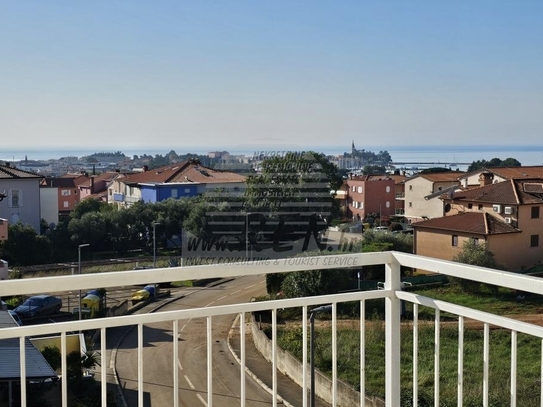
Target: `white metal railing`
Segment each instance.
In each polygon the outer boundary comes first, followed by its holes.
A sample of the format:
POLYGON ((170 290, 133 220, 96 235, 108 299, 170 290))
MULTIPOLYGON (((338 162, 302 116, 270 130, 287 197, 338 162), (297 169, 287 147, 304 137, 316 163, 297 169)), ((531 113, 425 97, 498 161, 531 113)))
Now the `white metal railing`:
MULTIPOLYGON (((439 406, 440 344, 440 313, 445 312, 457 315, 459 319, 458 364, 458 406, 462 406, 463 382, 463 338, 465 317, 484 323, 483 406, 489 406, 488 392, 489 384, 488 361, 488 329, 491 324, 512 331, 511 372, 511 405, 516 405, 516 334, 523 333, 543 339, 543 327, 456 305, 401 290, 400 266, 423 270, 543 295, 543 279, 397 252, 371 253, 324 256, 308 261, 289 259, 219 265, 177 267, 96 274, 0 281, 0 297, 31 294, 39 292, 54 293, 62 289, 83 290, 172 281, 231 277, 297 271, 349 267, 360 267, 379 264, 385 264, 385 280, 382 290, 346 293, 322 296, 247 303, 105 318, 0 329, 0 339, 20 338, 20 376, 26 378, 24 342, 27 337, 49 335, 61 335, 61 354, 66 356, 66 335, 71 331, 100 330, 100 354, 106 355, 106 328, 136 325, 138 329, 138 394, 139 406, 143 406, 143 372, 142 357, 144 325, 159 322, 171 321, 173 329, 173 379, 177 383, 177 347, 178 319, 206 318, 208 334, 207 353, 207 407, 213 407, 213 385, 211 349, 211 324, 214 317, 225 315, 239 315, 242 319, 245 314, 265 310, 272 310, 273 405, 277 406, 278 398, 276 348, 277 310, 282 308, 303 307, 303 380, 304 396, 303 405, 307 407, 307 318, 310 307, 332 303, 333 366, 332 371, 332 406, 338 405, 337 390, 336 316, 337 304, 348 301, 360 301, 360 405, 364 405, 365 373, 365 300, 383 298, 385 302, 385 395, 386 407, 400 407, 400 376, 401 300, 413 303, 413 403, 417 406, 418 388, 417 372, 419 359, 418 338, 418 315, 419 305, 435 309, 435 324, 434 403, 439 406)), ((245 407, 245 369, 241 368, 240 404, 245 407)), ((240 327, 241 363, 245 368, 245 329, 240 327)), ((102 369, 100 378, 102 386, 102 405, 106 407, 106 369, 102 369)), ((27 381, 21 380, 21 405, 27 406, 27 381)), ((172 405, 179 406, 179 388, 174 384, 172 405)), ((62 385, 62 406, 68 406, 67 386, 62 385)), ((66 377, 66 360, 64 356, 62 363, 62 377, 66 377)))

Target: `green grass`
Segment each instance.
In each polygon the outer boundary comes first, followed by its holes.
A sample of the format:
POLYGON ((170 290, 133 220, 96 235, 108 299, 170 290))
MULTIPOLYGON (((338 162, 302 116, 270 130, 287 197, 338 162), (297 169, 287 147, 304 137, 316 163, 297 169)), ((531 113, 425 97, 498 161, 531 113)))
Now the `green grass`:
MULTIPOLYGON (((518 334, 518 347, 517 405, 529 407, 540 405, 540 382, 541 340, 526 335, 518 334)), ((507 330, 492 330, 490 334, 490 383, 489 390, 491 406, 509 406, 511 335, 507 330)), ((483 330, 467 330, 464 336, 464 389, 463 406, 480 406, 482 401, 483 353, 483 330)), ((457 375, 458 331, 456 325, 442 327, 440 335, 440 406, 457 406, 457 375)), ((385 334, 382 321, 367 321, 366 330, 366 391, 371 394, 384 397, 385 359, 385 334)), ((434 324, 422 324, 419 328, 418 366, 419 406, 433 405, 434 379, 434 324)), ((338 334, 338 374, 341 379, 358 389, 359 383, 360 356, 359 351, 360 335, 358 330, 347 330, 339 329, 338 334)), ((413 382, 413 333, 411 328, 405 327, 401 333, 401 377, 402 407, 411 405, 413 382)), ((315 336, 315 362, 318 369, 331 376, 332 359, 331 328, 317 329, 315 336)), ((301 359, 302 355, 302 335, 301 328, 295 327, 278 332, 279 345, 301 359)))
MULTIPOLYGON (((417 289, 417 294, 504 316, 512 316, 526 314, 539 314, 543 312, 543 301, 540 296, 528 295, 524 301, 517 301, 513 292, 501 289, 494 293, 487 291, 471 294, 464 293, 454 286, 444 286, 439 288, 417 289)), ((383 320, 383 300, 366 301, 366 389, 369 394, 384 397, 385 361, 385 334, 383 320)), ((522 334, 518 334, 518 344, 517 405, 529 407, 540 406, 541 339, 522 334)), ((510 406, 511 332, 500 329, 491 329, 490 334, 489 394, 490 406, 510 406)), ((440 407, 457 406, 458 332, 457 317, 441 313, 442 322, 440 334, 440 407)), ((419 306, 418 380, 419 392, 419 406, 434 406, 434 309, 419 306)), ((482 406, 483 351, 483 329, 466 329, 464 336, 464 388, 462 406, 482 406)), ((341 307, 338 307, 338 373, 340 378, 355 388, 359 388, 360 353, 360 338, 358 329, 343 329, 341 322, 341 307)), ((401 384, 402 406, 412 406, 413 372, 413 333, 410 321, 406 319, 401 332, 401 384)), ((329 327, 321 327, 323 320, 330 317, 322 314, 316 327, 316 366, 325 373, 331 375, 332 360, 331 331, 329 327)), ((300 359, 302 355, 302 331, 300 325, 288 327, 278 332, 279 345, 300 359)), ((413 307, 407 304, 408 316, 413 307)))

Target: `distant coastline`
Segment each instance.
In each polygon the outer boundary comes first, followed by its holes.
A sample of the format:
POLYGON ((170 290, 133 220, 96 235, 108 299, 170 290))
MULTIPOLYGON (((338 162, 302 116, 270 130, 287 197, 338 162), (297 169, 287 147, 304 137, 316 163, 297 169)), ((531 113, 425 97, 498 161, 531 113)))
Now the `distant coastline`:
MULTIPOLYGON (((510 157, 517 159, 524 166, 543 165, 543 145, 508 145, 478 146, 411 146, 407 145, 389 146, 365 146, 355 141, 356 148, 376 152, 385 150, 389 152, 394 162, 401 162, 418 163, 425 162, 448 163, 470 163, 477 160, 489 160, 495 157, 502 159, 510 157)), ((106 149, 102 148, 92 149, 68 149, 64 150, 48 149, 7 149, 0 151, 0 161, 16 162, 24 160, 26 156, 30 160, 40 160, 57 159, 68 156, 84 157, 99 152, 113 152, 120 151, 130 158, 136 155, 140 156, 145 154, 153 156, 158 155, 165 155, 172 150, 179 154, 191 153, 200 154, 206 154, 211 151, 227 151, 235 155, 253 156, 254 151, 237 151, 233 148, 223 147, 217 148, 212 146, 207 148, 165 148, 161 149, 154 147, 147 149, 116 148, 106 149)), ((350 145, 340 149, 336 146, 303 147, 307 150, 317 151, 329 155, 339 155, 350 150, 350 145)))

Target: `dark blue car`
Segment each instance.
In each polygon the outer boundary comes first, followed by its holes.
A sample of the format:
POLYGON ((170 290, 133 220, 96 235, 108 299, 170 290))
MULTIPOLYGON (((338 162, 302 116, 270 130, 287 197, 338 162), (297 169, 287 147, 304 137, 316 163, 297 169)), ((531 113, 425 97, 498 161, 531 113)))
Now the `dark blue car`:
POLYGON ((27 298, 24 303, 15 308, 14 310, 20 318, 30 318, 54 314, 58 313, 62 306, 62 301, 60 298, 50 295, 38 295, 27 298))

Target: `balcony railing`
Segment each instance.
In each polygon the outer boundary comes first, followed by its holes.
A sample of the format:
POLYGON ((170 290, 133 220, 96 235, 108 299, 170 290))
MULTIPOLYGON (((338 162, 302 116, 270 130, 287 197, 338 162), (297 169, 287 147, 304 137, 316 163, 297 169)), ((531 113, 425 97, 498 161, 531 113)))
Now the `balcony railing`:
MULTIPOLYGON (((240 316, 242 322, 247 314, 271 309, 272 344, 271 359, 273 374, 277 376, 277 311, 284 308, 301 307, 303 315, 303 351, 301 379, 303 390, 303 407, 308 406, 308 313, 313 307, 324 304, 331 304, 332 343, 331 406, 339 406, 338 382, 337 317, 338 305, 344 302, 360 301, 360 405, 364 405, 364 396, 366 387, 365 348, 366 301, 380 297, 385 302, 385 355, 384 362, 385 404, 390 407, 400 407, 400 382, 402 362, 400 351, 402 327, 401 322, 401 301, 411 303, 413 308, 413 350, 412 359, 413 405, 417 405, 420 383, 418 375, 421 356, 417 341, 419 325, 418 316, 419 306, 429 307, 435 311, 435 347, 429 357, 434 358, 433 405, 440 405, 440 313, 454 314, 457 318, 459 335, 457 354, 458 371, 457 378, 458 406, 462 405, 464 381, 463 364, 465 353, 463 338, 465 318, 478 321, 484 326, 484 343, 482 359, 482 406, 489 406, 489 326, 495 326, 511 331, 511 369, 503 375, 509 375, 510 389, 510 405, 516 405, 517 395, 521 390, 517 389, 517 333, 527 334, 543 340, 543 328, 536 325, 442 301, 402 290, 400 267, 406 267, 523 291, 527 293, 543 294, 543 280, 539 278, 395 252, 338 255, 315 257, 312 261, 278 260, 267 264, 263 262, 181 267, 83 275, 0 281, 0 298, 15 294, 24 295, 44 292, 53 293, 60 289, 83 290, 174 281, 261 275, 273 273, 348 267, 358 269, 372 265, 385 265, 385 279, 382 290, 351 292, 331 295, 217 306, 85 320, 0 329, 0 340, 18 337, 20 345, 20 377, 27 380, 21 380, 21 405, 26 407, 28 383, 24 344, 27 337, 50 335, 60 335, 62 360, 61 377, 67 377, 66 338, 69 332, 97 330, 100 334, 100 355, 107 355, 106 329, 125 326, 137 326, 138 382, 138 406, 144 406, 143 329, 144 325, 160 322, 172 323, 172 357, 173 361, 171 405, 179 407, 178 364, 179 319, 204 318, 207 322, 207 361, 202 369, 207 369, 207 393, 204 397, 205 405, 212 407, 214 379, 216 375, 211 357, 213 340, 212 328, 213 318, 224 315, 240 316)), ((241 385, 238 391, 239 405, 246 406, 245 384, 246 380, 245 349, 246 337, 244 324, 240 324, 240 343, 241 385)), ((98 379, 102 383, 101 398, 102 406, 106 406, 106 369, 102 368, 98 379)), ((274 407, 279 403, 281 391, 275 379, 271 390, 274 407)), ((68 385, 61 381, 62 406, 68 406, 68 385)), ((104 360, 101 366, 108 366, 110 361, 104 360)))

